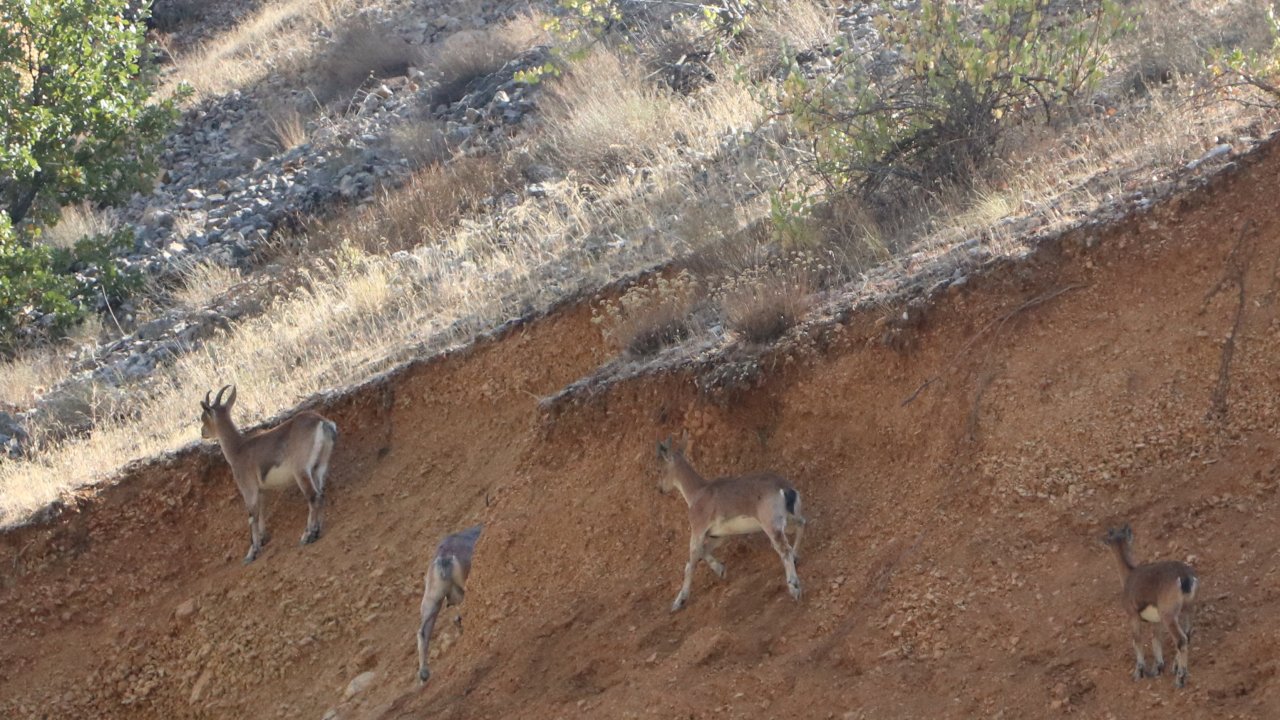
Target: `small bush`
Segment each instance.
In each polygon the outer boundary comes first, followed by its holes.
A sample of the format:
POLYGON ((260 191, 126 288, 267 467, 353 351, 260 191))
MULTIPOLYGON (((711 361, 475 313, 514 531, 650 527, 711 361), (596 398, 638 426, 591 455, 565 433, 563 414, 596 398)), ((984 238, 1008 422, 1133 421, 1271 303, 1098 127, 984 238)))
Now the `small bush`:
POLYGON ((563 167, 581 172, 594 179, 607 178, 627 166, 641 166, 672 138, 673 124, 680 117, 674 100, 666 93, 654 89, 641 77, 626 68, 617 56, 601 48, 576 64, 549 85, 545 111, 547 132, 543 150, 563 167))
POLYGON ((203 21, 207 14, 207 0, 153 0, 148 25, 156 31, 167 34, 188 28, 203 21))
POLYGON ((942 185, 963 185, 992 158, 1002 131, 1011 120, 1031 117, 1033 112, 1048 116, 1053 106, 1068 102, 1097 81, 1107 60, 1106 45, 1125 26, 1118 5, 1112 0, 1087 0, 1078 14, 1064 15, 1051 0, 985 0, 977 10, 945 0, 923 0, 919 12, 901 13, 884 1, 878 25, 889 53, 864 54, 846 46, 833 76, 811 76, 800 65, 793 65, 779 97, 779 108, 813 152, 813 168, 828 188, 890 199, 910 190, 929 192, 942 185))
POLYGON ((265 125, 262 129, 262 135, 258 142, 273 151, 285 152, 308 142, 309 138, 305 116, 295 107, 286 103, 271 103, 265 109, 265 125))
POLYGON ((430 105, 451 104, 461 99, 475 88, 477 82, 495 73, 517 54, 526 48, 519 45, 522 39, 519 35, 508 32, 510 25, 499 31, 472 30, 454 33, 439 44, 439 49, 432 52, 427 61, 428 78, 435 83, 430 95, 430 105))
POLYGON ((130 230, 120 230, 108 235, 84 237, 69 249, 28 242, 14 234, 0 215, 0 353, 9 354, 19 349, 62 336, 88 313, 118 302, 136 292, 142 285, 142 274, 118 258, 133 247, 133 236, 130 230))
POLYGON ((620 351, 634 357, 645 357, 653 355, 663 348, 681 341, 692 333, 692 313, 699 289, 697 281, 685 270, 671 278, 659 277, 652 285, 636 285, 620 296, 616 302, 602 302, 593 312, 592 322, 602 326, 604 337, 620 351))
POLYGON ((747 270, 726 280, 714 293, 720 307, 725 327, 746 342, 763 345, 778 339, 801 320, 811 307, 816 279, 814 273, 822 270, 820 264, 808 256, 796 254, 789 258, 768 263, 747 270))
POLYGON ((396 36, 390 29, 376 26, 367 20, 358 20, 344 29, 320 55, 312 70, 317 79, 313 92, 321 103, 350 99, 370 78, 388 78, 407 74, 409 66, 420 63, 420 50, 396 36))

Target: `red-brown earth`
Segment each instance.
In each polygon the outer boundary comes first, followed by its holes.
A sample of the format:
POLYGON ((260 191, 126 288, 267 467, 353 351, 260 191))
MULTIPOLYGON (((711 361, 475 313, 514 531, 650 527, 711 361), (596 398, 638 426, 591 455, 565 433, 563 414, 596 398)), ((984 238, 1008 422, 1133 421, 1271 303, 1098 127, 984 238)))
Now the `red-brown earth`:
POLYGON ((1280 154, 1272 141, 1248 167, 1109 229, 1075 233, 937 298, 908 337, 885 343, 883 318, 901 309, 857 314, 821 350, 798 351, 751 390, 708 399, 682 371, 623 382, 549 416, 536 401, 591 372, 609 357, 581 304, 441 360, 420 363, 323 407, 343 428, 330 485, 327 533, 316 545, 298 547, 306 506, 292 490, 269 497, 268 527, 275 537, 257 563, 241 566, 248 536, 241 504, 224 462, 210 446, 144 465, 51 522, 9 532, 0 545, 0 718, 322 717, 332 708, 340 718, 911 717, 1280 717, 1280 498, 1280 304, 1280 154), (811 520, 799 569, 806 595, 799 604, 787 596, 779 561, 761 535, 724 546, 725 581, 700 566, 687 610, 669 614, 687 550, 687 519, 680 499, 658 494, 654 441, 683 427, 695 436, 694 464, 711 476, 769 467, 795 480, 811 520), (1188 559, 1202 577, 1188 688, 1175 692, 1169 677, 1135 683, 1115 561, 1100 541, 1106 526, 1131 521, 1140 559, 1188 559), (417 686, 414 641, 422 575, 439 536, 477 521, 486 523, 463 611, 465 634, 439 623, 430 685, 417 686), (349 681, 370 670, 371 684, 344 701, 349 681))

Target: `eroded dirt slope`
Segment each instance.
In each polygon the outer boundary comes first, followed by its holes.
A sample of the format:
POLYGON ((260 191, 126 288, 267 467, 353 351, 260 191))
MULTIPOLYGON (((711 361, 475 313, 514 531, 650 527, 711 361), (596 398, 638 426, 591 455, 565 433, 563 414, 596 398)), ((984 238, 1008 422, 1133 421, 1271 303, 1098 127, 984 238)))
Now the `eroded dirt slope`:
POLYGON ((549 419, 538 415, 536 401, 586 373, 605 358, 585 308, 570 310, 462 355, 423 365, 325 410, 343 425, 324 539, 300 549, 305 503, 292 491, 271 500, 272 543, 258 563, 240 566, 247 537, 239 499, 219 457, 203 451, 147 468, 55 524, 8 534, 0 561, 0 717, 321 717, 332 708, 341 718, 770 717, 1133 717, 1157 713, 1188 717, 1276 717, 1280 712, 1279 437, 1280 155, 1273 155, 1216 185, 1107 232, 1073 237, 936 301, 920 326, 887 342, 877 316, 856 317, 820 354, 795 357, 754 390, 712 403, 680 375, 633 381, 549 419), (669 615, 688 543, 681 500, 657 494, 653 441, 684 426, 696 437, 693 462, 711 476, 770 466, 794 478, 812 521, 800 570, 807 596, 798 604, 786 596, 780 565, 762 537, 739 540, 719 551, 730 572, 722 582, 700 567, 687 611, 669 615), (1175 693, 1168 678, 1134 684, 1115 562, 1098 540, 1109 523, 1132 521, 1140 557, 1191 559, 1203 577, 1189 688, 1175 693), (441 622, 430 686, 416 687, 413 639, 422 570, 439 535, 478 520, 486 523, 466 604, 464 635, 441 622), (349 680, 368 670, 376 674, 365 690, 344 701, 349 680))

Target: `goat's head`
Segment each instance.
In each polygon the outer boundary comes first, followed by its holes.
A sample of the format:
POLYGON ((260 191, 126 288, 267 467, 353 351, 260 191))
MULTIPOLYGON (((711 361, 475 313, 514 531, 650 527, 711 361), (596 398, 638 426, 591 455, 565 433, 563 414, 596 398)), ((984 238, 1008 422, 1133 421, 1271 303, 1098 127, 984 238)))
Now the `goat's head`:
POLYGON ((680 452, 679 448, 673 446, 673 440, 669 435, 666 440, 660 440, 657 444, 657 457, 662 470, 659 474, 658 487, 659 491, 665 494, 671 490, 673 483, 670 471, 676 453, 680 452))
POLYGON ((200 401, 201 409, 201 436, 207 439, 216 437, 217 423, 229 420, 229 412, 236 399, 236 388, 230 384, 220 389, 216 397, 211 399, 212 393, 207 392, 204 400, 200 401), (230 393, 223 399, 229 388, 230 393))
POLYGON ((1126 523, 1122 527, 1109 529, 1106 535, 1103 539, 1104 543, 1110 545, 1117 545, 1123 547, 1130 545, 1133 540, 1133 532, 1130 526, 1126 523))

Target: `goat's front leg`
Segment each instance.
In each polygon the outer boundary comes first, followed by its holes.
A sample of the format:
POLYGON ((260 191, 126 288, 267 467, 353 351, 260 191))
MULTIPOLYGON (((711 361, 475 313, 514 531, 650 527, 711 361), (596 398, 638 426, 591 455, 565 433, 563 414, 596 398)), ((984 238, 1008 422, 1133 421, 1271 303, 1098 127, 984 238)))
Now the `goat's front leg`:
POLYGON ((703 556, 703 547, 705 532, 696 532, 691 535, 689 554, 689 558, 686 564, 683 583, 680 591, 671 607, 671 612, 677 612, 683 608, 690 594, 694 571, 698 562, 703 556))
POLYGON ((713 552, 719 544, 720 538, 707 538, 703 546, 703 551, 702 558, 716 575, 722 579, 725 577, 726 571, 724 564, 718 560, 713 556, 713 552))
POLYGON ((245 494, 245 501, 248 514, 248 522, 251 538, 251 545, 243 561, 244 565, 252 562, 258 557, 265 542, 262 521, 262 500, 261 493, 256 488, 245 494))

